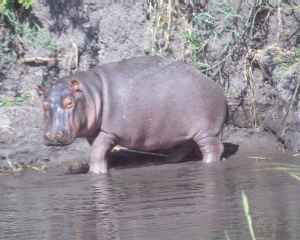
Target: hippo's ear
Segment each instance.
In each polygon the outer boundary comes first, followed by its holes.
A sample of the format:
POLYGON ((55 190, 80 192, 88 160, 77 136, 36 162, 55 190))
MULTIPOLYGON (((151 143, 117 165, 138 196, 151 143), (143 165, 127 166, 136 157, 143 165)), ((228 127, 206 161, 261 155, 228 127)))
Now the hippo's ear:
POLYGON ((73 91, 76 92, 81 92, 81 84, 79 80, 71 80, 70 82, 70 86, 73 91))
POLYGON ((40 96, 41 97, 46 95, 46 87, 42 85, 38 85, 36 88, 36 90, 38 94, 38 96, 40 96))

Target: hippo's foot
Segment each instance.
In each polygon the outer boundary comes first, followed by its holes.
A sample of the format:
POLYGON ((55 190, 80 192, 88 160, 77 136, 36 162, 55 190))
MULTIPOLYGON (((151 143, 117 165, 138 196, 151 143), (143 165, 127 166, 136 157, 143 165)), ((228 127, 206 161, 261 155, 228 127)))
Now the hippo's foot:
POLYGON ((197 140, 197 137, 194 139, 196 143, 197 143, 203 156, 203 162, 208 163, 209 163, 221 160, 221 159, 224 149, 223 143, 221 143, 219 138, 218 136, 216 137, 212 137, 198 138, 197 140))
POLYGON ((209 144, 201 146, 200 149, 202 153, 203 157, 203 162, 208 163, 209 163, 221 160, 221 157, 223 153, 224 148, 222 143, 217 143, 219 144, 209 144))
POLYGON ((89 167, 89 173, 96 174, 104 174, 108 173, 108 168, 107 163, 103 162, 99 163, 91 163, 89 167))

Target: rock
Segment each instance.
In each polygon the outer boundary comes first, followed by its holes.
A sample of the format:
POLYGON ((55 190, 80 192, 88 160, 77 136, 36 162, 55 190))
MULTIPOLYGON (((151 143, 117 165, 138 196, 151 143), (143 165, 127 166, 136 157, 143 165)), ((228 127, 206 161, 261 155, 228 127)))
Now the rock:
POLYGON ((87 162, 75 159, 73 160, 67 160, 63 162, 63 167, 65 175, 66 174, 78 174, 87 173, 89 170, 89 166, 87 162))

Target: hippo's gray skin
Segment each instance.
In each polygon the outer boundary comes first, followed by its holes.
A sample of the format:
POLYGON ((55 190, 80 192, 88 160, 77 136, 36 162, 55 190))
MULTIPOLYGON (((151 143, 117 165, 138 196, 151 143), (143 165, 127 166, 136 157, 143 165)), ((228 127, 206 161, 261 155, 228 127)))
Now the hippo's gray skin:
POLYGON ((198 145, 202 153, 204 162, 209 162, 220 160, 223 150, 223 146, 220 137, 226 114, 226 101, 222 90, 217 84, 210 80, 193 67, 182 62, 169 63, 166 59, 159 57, 139 57, 102 65, 85 72, 80 72, 60 80, 47 91, 40 86, 40 92, 44 97, 43 101, 45 120, 45 140, 47 145, 64 145, 72 143, 76 137, 86 137, 92 147, 90 159, 90 173, 107 173, 108 169, 107 158, 107 153, 117 144, 134 150, 151 151, 169 149, 177 145, 183 144, 189 140, 194 140, 198 145))

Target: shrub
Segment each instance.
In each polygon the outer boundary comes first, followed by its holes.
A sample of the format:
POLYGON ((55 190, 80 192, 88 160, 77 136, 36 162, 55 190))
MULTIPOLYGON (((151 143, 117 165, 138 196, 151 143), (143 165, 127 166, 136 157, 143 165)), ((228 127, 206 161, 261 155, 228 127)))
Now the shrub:
POLYGON ((7 11, 14 11, 16 8, 21 7, 27 10, 28 10, 32 7, 33 1, 33 0, 0 0, 0 13, 4 14, 5 15, 7 11))

